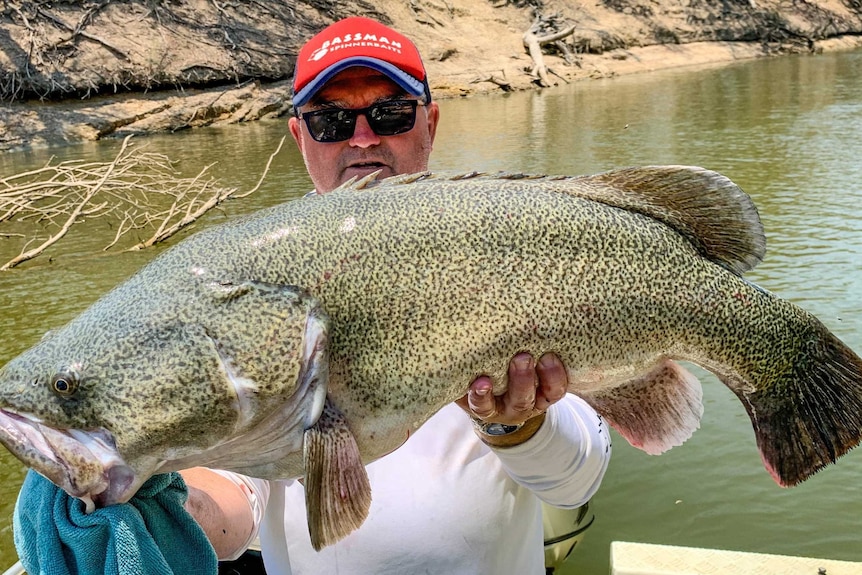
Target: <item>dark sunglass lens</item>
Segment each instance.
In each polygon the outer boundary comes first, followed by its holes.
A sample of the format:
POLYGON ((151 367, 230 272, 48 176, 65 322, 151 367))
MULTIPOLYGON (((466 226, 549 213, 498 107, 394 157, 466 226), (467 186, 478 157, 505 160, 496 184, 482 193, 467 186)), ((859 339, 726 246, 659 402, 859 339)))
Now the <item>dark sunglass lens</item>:
POLYGON ((364 114, 372 130, 379 136, 390 136, 403 133, 412 129, 415 123, 416 113, 418 102, 414 100, 387 101, 362 109, 328 109, 315 111, 302 114, 312 138, 319 142, 330 143, 348 140, 353 136, 358 115, 364 114))
POLYGON ((347 140, 352 136, 355 127, 356 115, 355 111, 351 110, 321 110, 303 115, 312 138, 319 142, 335 142, 347 140))
POLYGON ((370 107, 366 115, 370 126, 375 133, 382 136, 390 136, 406 132, 412 129, 415 124, 417 101, 398 101, 386 102, 370 107))

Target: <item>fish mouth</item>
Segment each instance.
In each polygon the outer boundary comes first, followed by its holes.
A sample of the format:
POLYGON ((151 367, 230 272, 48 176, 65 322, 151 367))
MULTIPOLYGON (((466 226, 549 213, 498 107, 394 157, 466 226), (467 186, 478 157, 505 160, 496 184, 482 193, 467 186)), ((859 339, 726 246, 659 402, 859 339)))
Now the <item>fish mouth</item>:
POLYGON ((59 429, 45 425, 35 416, 0 408, 0 442, 16 457, 72 496, 84 500, 88 513, 96 508, 127 501, 144 481, 118 454, 112 434, 103 428, 85 430, 71 429, 59 429))

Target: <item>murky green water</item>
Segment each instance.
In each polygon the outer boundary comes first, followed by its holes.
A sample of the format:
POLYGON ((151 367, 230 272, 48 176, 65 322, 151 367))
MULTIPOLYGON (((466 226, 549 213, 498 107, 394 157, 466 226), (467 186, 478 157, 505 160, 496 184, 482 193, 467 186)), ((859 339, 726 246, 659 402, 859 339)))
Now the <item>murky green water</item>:
MULTIPOLYGON (((433 169, 498 170, 556 173, 584 173, 637 164, 664 163, 697 164, 724 172, 755 198, 768 232, 767 260, 749 276, 764 287, 811 310, 853 348, 862 351, 862 317, 858 312, 862 288, 862 55, 858 53, 766 60, 701 71, 681 71, 578 84, 538 93, 441 102, 442 122, 432 162, 433 169)), ((799 487, 787 490, 776 487, 761 465, 748 419, 735 397, 711 375, 703 373, 705 413, 701 429, 685 444, 660 457, 649 457, 617 438, 610 470, 594 503, 596 522, 563 572, 607 574, 609 542, 619 540, 708 547, 861 561, 862 500, 856 487, 862 472, 862 451, 852 454, 799 487)), ((52 253, 53 262, 37 261, 0 276, 0 364, 34 343, 45 330, 63 323, 154 256, 158 249, 141 254, 87 255, 114 232, 95 221, 74 245, 52 253)), ((251 189, 286 128, 283 121, 147 138, 148 146, 181 161, 180 166, 189 176, 216 160, 212 172, 227 185, 251 189)), ((260 192, 208 216, 201 226, 300 195, 311 187, 298 155, 289 141, 278 157, 260 192)), ((0 569, 14 563, 10 514, 25 469, 4 451, 0 456, 0 569)), ((60 159, 111 159, 120 142, 101 143, 0 156, 0 174, 7 175, 43 164, 52 153, 60 159)), ((8 251, 0 238, 0 256, 8 251)))

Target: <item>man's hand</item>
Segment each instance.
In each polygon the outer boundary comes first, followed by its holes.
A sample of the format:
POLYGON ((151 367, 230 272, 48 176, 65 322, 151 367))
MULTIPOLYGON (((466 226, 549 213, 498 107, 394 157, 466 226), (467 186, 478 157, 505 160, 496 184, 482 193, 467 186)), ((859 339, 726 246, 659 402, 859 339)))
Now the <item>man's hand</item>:
POLYGON ((522 429, 498 439, 506 439, 501 443, 495 438, 491 442, 489 436, 482 437, 486 442, 496 446, 513 445, 525 441, 537 431, 544 418, 544 412, 554 403, 564 397, 568 384, 567 372, 559 358, 554 354, 550 353, 543 355, 536 364, 531 355, 526 353, 519 353, 511 359, 508 371, 508 387, 504 394, 496 397, 492 392, 492 383, 489 377, 481 376, 472 382, 467 394, 455 402, 472 417, 485 421, 513 425, 526 424, 522 429))

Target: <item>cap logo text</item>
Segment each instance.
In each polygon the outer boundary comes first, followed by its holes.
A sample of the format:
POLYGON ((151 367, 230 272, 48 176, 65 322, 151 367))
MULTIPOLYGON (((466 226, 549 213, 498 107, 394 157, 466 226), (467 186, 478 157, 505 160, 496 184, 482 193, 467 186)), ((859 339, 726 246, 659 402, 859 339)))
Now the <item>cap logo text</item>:
POLYGON ((402 43, 397 41, 390 40, 384 36, 378 38, 375 34, 360 33, 346 34, 344 37, 336 36, 323 42, 320 48, 313 51, 309 57, 309 61, 317 61, 323 58, 331 51, 360 46, 377 48, 391 51, 401 53, 402 43))

